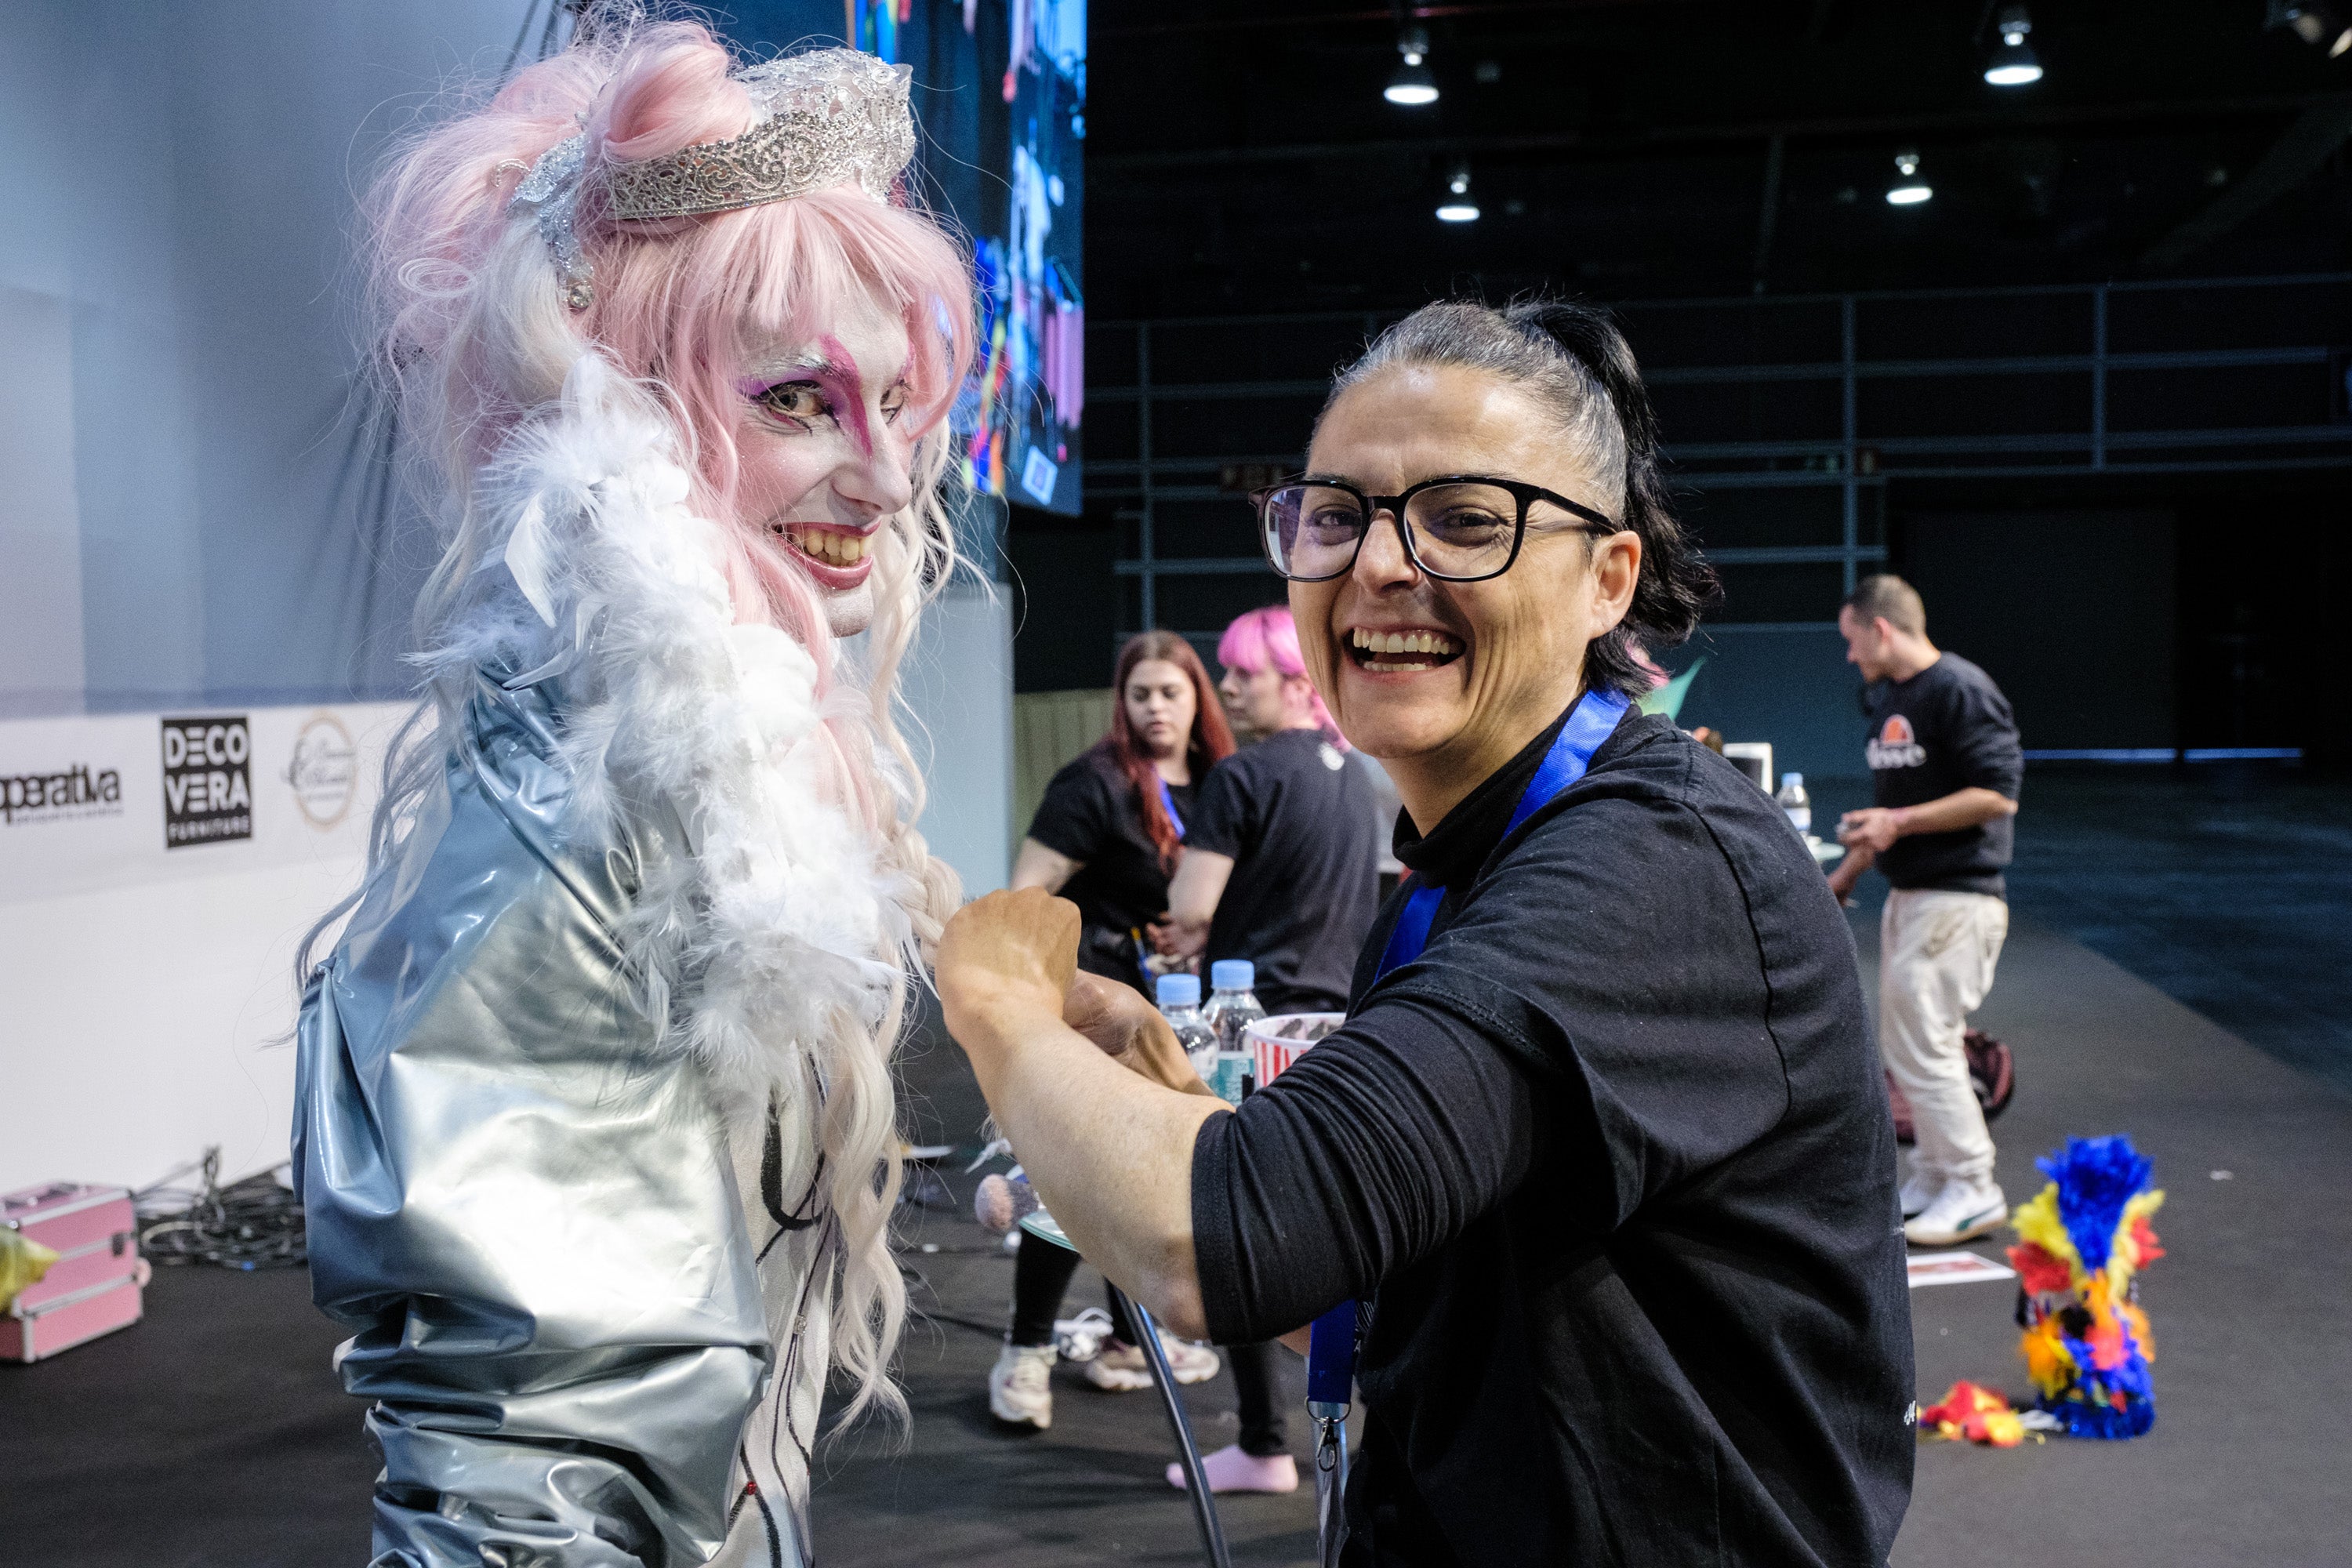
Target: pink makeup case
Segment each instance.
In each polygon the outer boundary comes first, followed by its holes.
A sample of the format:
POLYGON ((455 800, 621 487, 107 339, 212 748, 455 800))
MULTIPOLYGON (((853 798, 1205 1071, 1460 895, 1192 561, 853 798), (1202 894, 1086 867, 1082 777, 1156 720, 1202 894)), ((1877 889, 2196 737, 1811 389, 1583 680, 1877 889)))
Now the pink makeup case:
POLYGON ((0 1317, 0 1360, 35 1362, 139 1321, 143 1311, 142 1288, 149 1271, 137 1248, 136 1223, 130 1194, 123 1188, 68 1183, 52 1183, 0 1196, 0 1222, 60 1255, 40 1281, 26 1289, 0 1317))

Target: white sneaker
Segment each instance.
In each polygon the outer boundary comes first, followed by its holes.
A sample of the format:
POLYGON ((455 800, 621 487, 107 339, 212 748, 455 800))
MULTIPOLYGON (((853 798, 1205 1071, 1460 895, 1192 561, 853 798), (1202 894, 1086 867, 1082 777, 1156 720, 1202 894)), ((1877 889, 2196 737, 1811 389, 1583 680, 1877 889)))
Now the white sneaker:
MULTIPOLYGON (((1130 1392, 1150 1387, 1153 1380, 1150 1363, 1139 1347, 1112 1342, 1085 1366, 1084 1375, 1092 1385, 1108 1392, 1130 1392)), ((1205 1382, 1216 1376, 1222 1362, 1214 1350, 1175 1338, 1163 1331, 1159 1337, 1175 1379, 1180 1385, 1205 1382)))
POLYGON ((1969 1182, 1950 1178, 1923 1212, 1903 1226, 1907 1241, 1924 1247, 1952 1247, 1990 1234, 2007 1223, 2008 1210, 2002 1190, 1990 1181, 1969 1182))
POLYGON ((1930 1206, 1945 1184, 1945 1179, 1940 1173, 1922 1168, 1916 1170, 1903 1184, 1899 1194, 1902 1217, 1907 1221, 1920 1215, 1930 1206))
POLYGON ((1019 1347, 1007 1343, 988 1375, 989 1409, 997 1419, 1013 1425, 1024 1425, 1042 1430, 1051 1427, 1052 1415, 1050 1373, 1057 1356, 1053 1346, 1019 1347))
POLYGON ((1094 1360, 1112 1338, 1113 1322, 1108 1312, 1100 1307, 1091 1307, 1082 1310, 1076 1318, 1055 1321, 1054 1327, 1054 1345, 1061 1359, 1084 1364, 1094 1360))

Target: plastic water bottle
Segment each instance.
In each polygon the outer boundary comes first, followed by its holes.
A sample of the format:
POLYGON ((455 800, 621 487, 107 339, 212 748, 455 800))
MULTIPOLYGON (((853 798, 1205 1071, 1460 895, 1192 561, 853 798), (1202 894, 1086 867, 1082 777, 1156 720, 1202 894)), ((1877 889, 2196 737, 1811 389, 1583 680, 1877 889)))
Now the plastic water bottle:
POLYGON ((1211 965, 1212 995, 1202 1015, 1218 1037, 1217 1076, 1202 1075, 1219 1097, 1236 1103, 1242 1096, 1244 1076, 1254 1059, 1244 1033, 1249 1025, 1267 1016, 1254 994, 1255 966, 1250 960, 1220 960, 1211 965))
POLYGON ((1811 814, 1810 798, 1804 788, 1801 773, 1789 772, 1781 774, 1781 786, 1775 798, 1795 830, 1802 837, 1809 837, 1811 829, 1811 814))
POLYGON ((1245 1051, 1243 1037, 1247 1025, 1267 1016, 1254 994, 1255 964, 1249 960, 1220 960, 1211 965, 1212 995, 1202 1009, 1202 1017, 1216 1033, 1221 1051, 1245 1051))
POLYGON ((1195 1071, 1206 1081, 1216 1070, 1217 1038, 1213 1028, 1202 1018, 1200 1007, 1201 991, 1199 976, 1189 973, 1172 973, 1159 977, 1156 987, 1157 1002, 1195 1071))

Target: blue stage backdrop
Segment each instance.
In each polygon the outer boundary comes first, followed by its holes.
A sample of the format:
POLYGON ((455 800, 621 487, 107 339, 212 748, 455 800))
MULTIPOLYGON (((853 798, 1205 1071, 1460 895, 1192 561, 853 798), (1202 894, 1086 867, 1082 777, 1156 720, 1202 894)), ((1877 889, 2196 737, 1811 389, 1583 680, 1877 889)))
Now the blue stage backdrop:
POLYGON ((953 411, 954 426, 976 489, 1008 501, 1074 515, 1080 510, 1081 417, 1084 405, 1082 224, 1087 0, 735 0, 715 16, 730 39, 752 58, 842 40, 912 68, 912 100, 923 136, 919 168, 923 195, 961 225, 971 242, 980 304, 980 362, 953 411))

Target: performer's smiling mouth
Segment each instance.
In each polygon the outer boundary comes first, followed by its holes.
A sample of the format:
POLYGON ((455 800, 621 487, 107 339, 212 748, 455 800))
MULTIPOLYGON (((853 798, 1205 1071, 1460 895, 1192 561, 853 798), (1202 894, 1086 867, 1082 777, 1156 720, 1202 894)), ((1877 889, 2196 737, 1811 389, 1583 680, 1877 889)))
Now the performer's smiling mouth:
POLYGON ((835 588, 856 586, 871 572, 871 533, 816 524, 784 523, 770 525, 772 532, 789 545, 821 584, 835 588))

